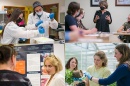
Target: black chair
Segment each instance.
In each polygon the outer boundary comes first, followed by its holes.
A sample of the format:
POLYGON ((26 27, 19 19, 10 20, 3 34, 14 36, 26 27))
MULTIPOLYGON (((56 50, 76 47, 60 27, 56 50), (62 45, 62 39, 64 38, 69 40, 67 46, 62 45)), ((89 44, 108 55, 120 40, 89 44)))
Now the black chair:
POLYGON ((61 31, 65 31, 64 30, 61 24, 59 22, 58 24, 58 28, 57 29, 53 29, 53 31, 57 32, 56 33, 55 37, 54 35, 49 35, 49 38, 51 38, 55 40, 56 41, 60 40, 59 37, 58 33, 61 31))

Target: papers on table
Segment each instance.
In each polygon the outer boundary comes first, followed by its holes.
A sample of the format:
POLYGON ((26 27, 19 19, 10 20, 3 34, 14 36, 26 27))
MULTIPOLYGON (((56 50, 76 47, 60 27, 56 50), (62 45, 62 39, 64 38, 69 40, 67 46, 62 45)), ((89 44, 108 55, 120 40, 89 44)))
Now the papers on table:
POLYGON ((103 40, 101 39, 87 39, 81 38, 77 40, 80 42, 103 42, 103 40))
POLYGON ((99 34, 89 34, 87 35, 83 35, 86 36, 99 36, 99 34))

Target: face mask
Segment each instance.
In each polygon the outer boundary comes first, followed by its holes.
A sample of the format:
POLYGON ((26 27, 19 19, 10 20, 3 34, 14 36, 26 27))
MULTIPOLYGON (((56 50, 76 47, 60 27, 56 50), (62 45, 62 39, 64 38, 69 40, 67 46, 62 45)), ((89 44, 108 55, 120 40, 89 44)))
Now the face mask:
POLYGON ((36 12, 36 14, 40 16, 41 14, 42 16, 43 11, 39 11, 41 12, 36 12))
POLYGON ((16 21, 17 24, 21 22, 23 20, 20 18, 19 17, 16 21))
POLYGON ((79 10, 76 15, 77 17, 80 13, 80 12, 79 10))
POLYGON ((100 10, 104 10, 105 8, 104 7, 100 7, 100 10))
POLYGON ((130 24, 130 21, 127 22, 130 24))

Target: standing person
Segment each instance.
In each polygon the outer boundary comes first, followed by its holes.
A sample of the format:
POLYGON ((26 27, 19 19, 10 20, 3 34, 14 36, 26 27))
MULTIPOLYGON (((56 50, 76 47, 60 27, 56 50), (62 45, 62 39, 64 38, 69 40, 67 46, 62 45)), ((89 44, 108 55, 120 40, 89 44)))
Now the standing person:
POLYGON ((59 72, 63 69, 61 61, 54 55, 50 55, 52 56, 47 56, 44 60, 44 66, 48 74, 51 75, 48 81, 45 86, 65 86, 65 79, 64 78, 59 72))
POLYGON ((4 45, 0 46, 0 86, 32 86, 30 80, 26 77, 25 77, 21 74, 17 72, 14 71, 16 64, 16 55, 17 55, 15 50, 14 49, 11 45, 4 45))
POLYGON ((100 10, 96 11, 96 12, 94 16, 93 22, 96 23, 96 28, 99 30, 97 31, 106 32, 110 32, 109 25, 110 24, 112 23, 112 20, 110 12, 106 10, 108 8, 108 4, 107 1, 101 1, 99 2, 100 10))
POLYGON ((99 83, 101 85, 108 85, 114 82, 117 82, 117 85, 115 86, 129 86, 130 84, 129 85, 130 79, 130 48, 125 44, 120 44, 116 46, 115 49, 115 55, 114 55, 119 63, 117 66, 116 70, 108 77, 104 79, 98 78, 94 78, 96 77, 92 76, 88 73, 86 73, 86 75, 88 78, 90 80, 96 83, 99 83))
MULTIPOLYGON (((73 71, 79 70, 78 69, 78 61, 75 57, 71 57, 73 58, 70 58, 67 62, 65 66, 66 69, 65 74, 65 82, 70 85, 74 84, 73 75, 73 71)), ((85 82, 86 85, 84 86, 89 86, 89 84, 88 79, 86 79, 82 81, 85 82)))
POLYGON ((49 37, 49 26, 53 29, 57 29, 58 25, 58 23, 54 18, 54 13, 48 13, 44 11, 43 12, 43 7, 41 3, 39 1, 35 1, 33 4, 33 13, 29 14, 27 23, 27 27, 33 29, 37 29, 35 28, 39 26, 39 25, 43 27, 45 30, 45 35, 43 36, 48 37, 49 37), (44 21, 43 22, 41 25, 40 21, 44 21), (35 23, 40 22, 37 24, 35 23))
MULTIPOLYGON (((94 58, 94 65, 90 66, 87 68, 87 72, 88 72, 93 76, 97 77, 98 78, 104 78, 108 77, 111 73, 109 69, 107 67, 107 60, 108 62, 106 55, 103 51, 99 51, 95 53, 94 58)), ((100 86, 100 85, 91 81, 90 82, 90 86, 100 86)))
POLYGON ((20 37, 21 38, 30 38, 35 37, 40 33, 37 31, 42 29, 34 30, 25 30, 28 28, 23 27, 19 27, 18 24, 19 23, 22 21, 23 16, 23 12, 19 9, 14 9, 14 11, 13 11, 9 20, 2 31, 1 36, 1 43, 4 44, 17 44, 20 37))
POLYGON ((98 29, 94 28, 90 30, 80 30, 82 29, 78 28, 77 19, 76 21, 76 16, 78 16, 80 12, 80 4, 76 2, 71 2, 68 7, 67 14, 65 17, 65 30, 66 32, 71 31, 79 31, 79 33, 80 35, 87 34, 95 33, 97 30, 98 29))

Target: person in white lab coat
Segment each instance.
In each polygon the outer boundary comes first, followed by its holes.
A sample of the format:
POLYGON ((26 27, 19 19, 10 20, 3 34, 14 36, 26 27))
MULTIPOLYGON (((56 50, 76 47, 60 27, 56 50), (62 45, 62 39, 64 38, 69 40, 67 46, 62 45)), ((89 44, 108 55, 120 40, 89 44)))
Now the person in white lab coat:
POLYGON ((62 76, 59 72, 63 69, 61 61, 54 55, 50 55, 52 56, 47 56, 44 60, 44 66, 48 74, 51 75, 45 86, 65 86, 65 77, 64 79, 63 74, 62 76))
MULTIPOLYGON (((28 38, 35 37, 39 34, 38 30, 26 30, 26 28, 24 27, 19 27, 17 24, 22 21, 23 16, 23 12, 19 9, 14 9, 14 11, 13 11, 9 20, 8 23, 7 23, 2 31, 1 36, 1 44, 14 44, 18 43, 19 38, 28 38)), ((41 21, 37 23, 35 24, 37 25, 41 23, 43 22, 41 21)))
POLYGON ((42 26, 45 30, 45 34, 44 35, 45 37, 49 37, 49 26, 53 29, 57 29, 58 27, 58 23, 54 18, 54 13, 48 13, 44 11, 43 12, 43 8, 40 2, 39 1, 35 1, 33 4, 33 13, 29 14, 27 23, 27 27, 30 29, 36 29, 37 26, 35 25, 36 23, 37 22, 41 20, 44 22, 39 26, 42 26))

